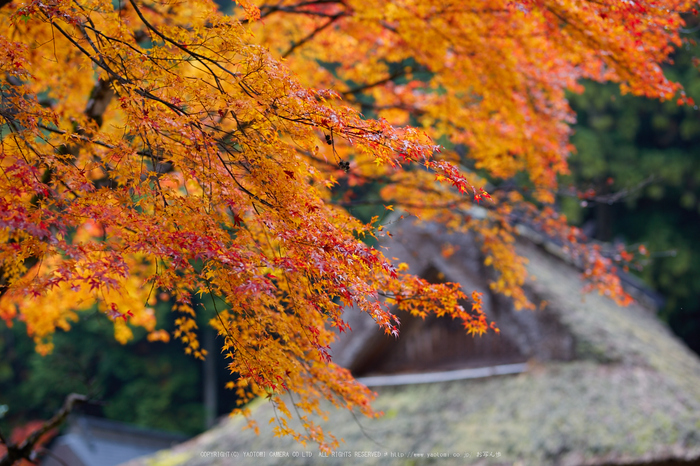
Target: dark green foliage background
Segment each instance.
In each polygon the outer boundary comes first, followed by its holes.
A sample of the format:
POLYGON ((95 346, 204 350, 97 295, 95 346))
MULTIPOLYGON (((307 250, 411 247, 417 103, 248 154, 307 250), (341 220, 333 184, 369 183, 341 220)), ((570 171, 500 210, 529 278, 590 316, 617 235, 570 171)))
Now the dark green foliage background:
MULTIPOLYGON (((58 331, 54 336, 55 350, 45 358, 37 354, 22 322, 15 322, 11 329, 0 320, 0 405, 7 405, 8 411, 0 421, 0 432, 6 435, 15 427, 34 419, 43 420, 50 418, 61 405, 67 395, 74 392, 84 394, 99 404, 91 407, 86 413, 147 427, 191 435, 198 434, 206 429, 203 401, 203 363, 184 353, 183 345, 177 341, 167 343, 147 341, 143 328, 133 328, 135 339, 123 346, 114 339, 112 322, 102 313, 88 311, 80 314, 81 321, 73 324, 69 332, 58 331)), ((231 379, 224 356, 215 350, 212 357, 216 366, 217 416, 226 415, 236 406, 236 395, 223 386, 231 379)), ((170 312, 171 303, 164 301, 155 306, 159 327, 171 332, 174 328, 173 322, 177 315, 170 312)), ((200 329, 204 328, 214 312, 202 312, 198 321, 200 329)), ((210 299, 206 296, 193 298, 197 306, 210 299)), ((209 300, 207 310, 212 308, 209 300)))
POLYGON ((2 432, 9 433, 10 428, 31 419, 48 419, 61 405, 66 395, 73 392, 84 394, 97 401, 104 402, 100 409, 107 418, 155 428, 192 434, 200 432, 204 426, 204 414, 201 402, 201 363, 184 354, 181 345, 175 342, 168 344, 147 342, 143 329, 135 329, 135 340, 124 346, 114 340, 112 323, 101 313, 82 317, 69 332, 58 331, 54 338, 55 350, 45 358, 34 352, 34 344, 27 336, 24 324, 17 321, 11 329, 0 322, 0 404, 7 404, 9 409, 2 424, 2 432))

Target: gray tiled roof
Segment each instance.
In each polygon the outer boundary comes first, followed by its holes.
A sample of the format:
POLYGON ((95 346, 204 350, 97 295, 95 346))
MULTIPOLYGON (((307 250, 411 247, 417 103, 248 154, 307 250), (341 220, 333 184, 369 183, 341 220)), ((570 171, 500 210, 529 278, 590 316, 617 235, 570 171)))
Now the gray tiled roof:
POLYGON ((51 448, 52 455, 46 456, 41 466, 60 466, 61 462, 56 459, 56 455, 70 466, 114 466, 144 455, 152 454, 159 450, 171 447, 185 440, 184 436, 135 427, 130 425, 109 420, 82 416, 72 418, 69 422, 69 429, 67 433, 59 437, 52 443, 51 448))

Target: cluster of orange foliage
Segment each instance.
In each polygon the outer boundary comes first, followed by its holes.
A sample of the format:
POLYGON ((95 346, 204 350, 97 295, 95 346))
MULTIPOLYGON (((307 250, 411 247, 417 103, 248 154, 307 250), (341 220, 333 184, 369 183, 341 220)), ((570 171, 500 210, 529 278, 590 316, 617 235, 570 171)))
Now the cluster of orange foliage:
MULTIPOLYGON (((431 285, 409 273, 360 240, 378 232, 378 224, 357 221, 333 195, 333 187, 342 177, 351 186, 371 182, 383 183, 378 202, 455 230, 477 232, 487 260, 499 274, 493 290, 512 297, 517 307, 532 307, 521 288, 527 276, 523 260, 514 253, 513 216, 524 214, 577 247, 580 237, 550 210, 534 212, 532 206, 552 204, 557 175, 566 172, 572 116, 564 91, 580 89, 580 78, 618 81, 624 90, 657 98, 687 100, 681 88, 665 78, 659 65, 680 42, 678 30, 684 24, 679 12, 691 9, 694 2, 674 0, 456 0, 316 0, 242 1, 231 16, 222 15, 211 1, 135 0, 0 0, 0 120, 3 130, 0 151, 0 318, 24 320, 41 353, 51 350, 51 334, 79 318, 79 311, 96 306, 114 321, 116 339, 127 341, 134 325, 145 327, 153 340, 169 338, 157 326, 151 306, 163 291, 173 297, 178 314, 176 335, 197 358, 205 355, 197 342, 193 293, 215 295, 217 318, 211 322, 224 338, 241 397, 269 394, 283 414, 291 415, 280 394, 289 392, 298 411, 318 412, 320 398, 372 415, 369 391, 331 361, 328 350, 336 331, 349 330, 340 313, 346 305, 370 314, 387 333, 398 334, 398 323, 390 311, 393 305, 419 315, 430 312, 461 319, 469 333, 483 333, 488 327, 475 298, 470 312, 459 304, 465 297, 455 285, 431 285), (511 189, 486 193, 475 169, 501 180, 526 173, 533 188, 530 202, 511 189), (483 201, 490 211, 486 218, 469 215, 473 201, 483 201), (448 151, 432 141, 469 150, 448 151), (359 112, 373 111, 379 118, 367 120, 359 112)), ((600 288, 620 300, 627 299, 598 252, 578 247, 600 288)), ((332 447, 336 442, 303 415, 303 432, 293 432, 282 416, 278 432, 332 447)))

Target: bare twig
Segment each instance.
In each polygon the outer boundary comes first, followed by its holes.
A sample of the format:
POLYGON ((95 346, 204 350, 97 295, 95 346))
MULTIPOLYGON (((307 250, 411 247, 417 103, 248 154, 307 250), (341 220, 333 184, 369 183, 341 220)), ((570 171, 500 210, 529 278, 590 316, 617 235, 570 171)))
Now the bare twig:
POLYGON ((561 191, 557 194, 575 197, 581 197, 582 202, 585 201, 590 201, 605 204, 611 204, 623 201, 630 195, 640 190, 653 182, 655 179, 655 175, 651 175, 636 185, 613 193, 589 196, 579 196, 576 192, 566 191, 561 191))

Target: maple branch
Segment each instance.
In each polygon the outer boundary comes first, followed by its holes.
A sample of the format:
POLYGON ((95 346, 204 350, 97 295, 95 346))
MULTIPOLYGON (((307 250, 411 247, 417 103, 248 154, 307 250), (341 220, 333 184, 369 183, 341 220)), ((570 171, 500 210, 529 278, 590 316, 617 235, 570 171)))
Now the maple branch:
MULTIPOLYGON (((263 5, 259 7, 260 13, 261 20, 262 19, 277 12, 281 12, 295 14, 303 14, 313 16, 318 16, 329 17, 332 15, 321 12, 310 10, 303 10, 297 9, 309 6, 322 5, 327 5, 336 4, 345 6, 344 1, 334 0, 318 0, 314 1, 301 2, 294 5, 287 6, 273 5, 263 5)), ((240 22, 245 25, 251 21, 247 19, 244 19, 240 22)))
POLYGON ((337 205, 341 207, 347 207, 347 208, 356 206, 369 205, 377 206, 389 204, 399 207, 417 208, 424 209, 434 210, 449 209, 453 209, 459 206, 462 202, 453 201, 442 204, 419 204, 401 201, 394 199, 390 199, 386 200, 372 200, 350 201, 346 202, 342 201, 328 201, 328 204, 337 205))
MULTIPOLYGON (((99 79, 92 89, 88 103, 84 112, 88 118, 96 123, 98 127, 102 125, 103 121, 103 115, 112 99, 114 95, 114 91, 111 87, 111 81, 99 79)), ((15 123, 14 116, 0 110, 0 116, 5 119, 8 126, 14 133, 18 133, 19 129, 15 123)), ((78 155, 79 147, 62 144, 55 150, 60 153, 71 154, 75 157, 78 155)), ((9 288, 7 284, 4 267, 0 267, 0 298, 4 295, 9 288)), ((54 174, 54 170, 47 168, 43 173, 41 181, 44 184, 49 184, 54 174)), ((107 146, 107 144, 93 141, 88 138, 84 129, 79 128, 76 135, 79 139, 107 146)), ((37 126, 48 131, 61 134, 67 133, 59 129, 55 129, 40 123, 37 126)), ((31 256, 26 259, 26 265, 30 268, 37 263, 39 259, 35 256, 31 256)), ((20 82, 17 82, 13 79, 6 80, 12 85, 16 87, 22 86, 20 82)), ((39 201, 39 196, 35 194, 29 202, 33 205, 39 201)), ((68 186, 64 180, 57 180, 65 186, 68 186)), ((72 189, 68 188, 77 198, 77 194, 72 189)))
POLYGON ((310 16, 314 16, 326 18, 330 18, 334 16, 332 14, 315 11, 309 10, 298 10, 291 8, 286 8, 282 7, 275 10, 276 11, 293 14, 301 14, 310 16))
MULTIPOLYGON (((275 208, 272 204, 265 200, 261 198, 247 189, 242 185, 240 183, 231 171, 221 155, 217 150, 217 157, 222 164, 224 168, 231 178, 241 190, 254 199, 263 204, 271 208, 275 208)), ((228 150, 226 151, 230 154, 228 150)))
POLYGON ((340 18, 345 15, 345 12, 341 12, 329 17, 329 21, 311 31, 307 36, 303 38, 299 41, 294 43, 286 52, 282 54, 282 58, 287 58, 295 49, 303 45, 332 24, 340 18))
MULTIPOLYGON (((51 24, 78 49, 100 68, 104 70, 111 76, 112 80, 118 82, 123 85, 128 84, 135 85, 133 81, 117 73, 106 64, 102 58, 98 59, 89 53, 84 47, 80 46, 76 40, 54 22, 51 24)), ((201 60, 208 60, 234 77, 238 75, 225 69, 215 61, 208 58, 187 50, 186 48, 172 40, 158 31, 148 23, 138 9, 137 12, 147 26, 166 41, 175 45, 200 61, 210 72, 218 80, 212 69, 201 60)), ((187 113, 180 107, 162 99, 145 89, 136 87, 134 91, 137 95, 153 100, 162 104, 169 108, 179 115, 187 115, 187 113)), ((88 38, 83 29, 83 36, 88 38)), ((96 48, 98 55, 102 54, 96 48)), ((103 111, 107 108, 105 106, 103 111)))
POLYGON ((350 90, 342 93, 343 96, 348 96, 356 94, 380 85, 385 84, 398 78, 406 75, 408 72, 407 68, 403 68, 400 70, 395 72, 384 78, 372 83, 365 84, 350 90))
MULTIPOLYGON (((600 54, 596 42, 606 45, 621 62, 637 66, 656 49, 624 53, 617 46, 627 44, 599 31, 572 52, 565 46, 580 36, 580 30, 561 26, 553 14, 523 16, 514 9, 473 9, 453 1, 423 9, 398 2, 399 15, 379 15, 376 4, 338 0, 261 0, 262 17, 285 12, 281 20, 300 20, 296 42, 282 39, 286 26, 269 32, 258 46, 236 22, 221 17, 203 0, 184 10, 151 0, 121 1, 120 9, 133 10, 140 19, 118 30, 100 28, 129 18, 112 11, 53 1, 31 3, 54 28, 40 31, 15 21, 6 35, 18 44, 16 56, 4 57, 8 67, 18 67, 17 82, 26 70, 32 78, 28 86, 4 90, 0 118, 9 119, 5 150, 17 165, 0 167, 5 198, 0 219, 21 233, 1 245, 0 296, 11 281, 14 299, 45 299, 64 313, 72 303, 42 289, 44 284, 70 284, 76 296, 111 283, 129 275, 152 284, 145 303, 156 288, 173 290, 181 311, 197 315, 191 295, 209 288, 210 295, 232 309, 214 304, 225 345, 243 381, 258 384, 251 392, 279 393, 278 381, 288 381, 301 397, 294 411, 312 411, 317 398, 345 400, 371 414, 364 392, 347 375, 322 364, 331 361, 318 335, 326 333, 328 321, 343 329, 340 306, 350 303, 367 312, 388 332, 392 321, 374 290, 395 290, 400 280, 383 255, 375 254, 359 242, 360 233, 372 235, 374 221, 363 226, 337 207, 390 203, 436 218, 456 229, 472 230, 497 257, 498 290, 524 304, 519 258, 508 244, 519 209, 564 241, 581 241, 579 234, 567 236, 557 214, 536 217, 522 206, 468 210, 469 200, 459 193, 472 189, 473 172, 433 153, 432 139, 465 132, 466 121, 475 129, 452 140, 474 141, 466 158, 481 161, 492 153, 521 154, 534 183, 544 184, 565 165, 566 122, 571 110, 559 92, 585 72, 585 61, 600 54), (353 40, 338 61, 358 58, 367 69, 384 69, 378 76, 366 75, 342 85, 354 109, 326 103, 326 97, 339 94, 310 90, 265 49, 266 44, 302 61, 295 65, 316 67, 328 56, 310 45, 346 34, 353 40), (401 108, 415 118, 430 110, 431 118, 425 134, 393 128, 386 120, 368 121, 357 110, 401 108), (322 178, 349 168, 350 153, 356 156, 345 197, 320 195, 315 183, 334 188, 322 178), (100 78, 86 108, 81 108, 76 92, 86 96, 96 81, 75 75, 88 60, 96 64, 100 78), (54 113, 21 91, 49 88, 57 103, 54 113), (99 126, 113 90, 121 97, 114 124, 99 126), (396 190, 355 197, 357 183, 393 184, 396 190), (402 57, 415 57, 418 88, 392 89, 412 71, 402 57), (99 225, 84 247, 72 231, 84 219, 99 225), (327 131, 330 150, 297 158, 293 148, 312 148, 327 131), (387 94, 380 104, 362 102, 361 96, 380 89, 387 94), (28 267, 33 262, 55 256, 59 268, 28 267), (61 273, 84 264, 92 273, 84 278, 61 273), (380 45, 369 31, 382 26, 391 31, 380 45), (71 86, 56 88, 56 75, 65 72, 71 86), (36 62, 64 41, 54 60, 36 62), (81 162, 55 150, 74 147, 81 162), (136 253, 156 262, 155 276, 136 253), (106 189, 92 189, 104 180, 121 182, 106 189), (336 148, 337 136, 359 146, 336 148), (34 281, 14 278, 26 268, 34 281), (88 124, 71 127, 71 115, 88 124), (177 171, 168 181, 159 175, 168 170, 177 171), (55 229, 69 232, 56 242, 55 229), (534 137, 523 141, 526 128, 534 137), (53 178, 42 180, 42 169, 53 178)), ((522 167, 509 159, 500 164, 485 160, 484 169, 499 180, 522 167)), ((555 8, 585 31, 589 23, 569 10, 575 0, 565 0, 555 8)), ((197 343, 186 318, 176 332, 197 343)), ((320 438, 303 420, 308 438, 320 438)), ((436 298, 428 310, 441 315, 436 298)), ((31 308, 18 306, 19 318, 31 308)))
POLYGON ((208 69, 212 76, 216 77, 216 76, 212 69, 204 62, 206 61, 221 69, 221 70, 235 78, 241 77, 236 73, 234 73, 224 67, 216 61, 190 50, 174 40, 162 33, 146 19, 134 0, 129 0, 138 16, 146 27, 152 31, 163 40, 175 46, 184 52, 195 58, 208 69))
POLYGON ((2 441, 5 445, 7 449, 6 453, 0 460, 0 466, 11 466, 16 462, 22 459, 32 462, 36 462, 36 454, 34 447, 43 435, 62 424, 67 416, 73 409, 76 404, 88 402, 88 398, 83 395, 72 393, 66 397, 63 405, 50 420, 46 421, 42 426, 31 434, 20 444, 8 443, 3 437, 2 441))
MULTIPOLYGON (((78 133, 74 133, 69 136, 78 139, 84 142, 93 144, 110 149, 116 149, 117 146, 95 139, 89 137, 83 134, 78 133)), ((149 150, 148 151, 138 150, 135 154, 161 162, 165 161, 165 158, 156 154, 149 150)), ((40 123, 37 126, 42 129, 56 134, 65 135, 68 133, 67 131, 45 125, 40 123)))
POLYGON ((55 28, 68 40, 81 52, 97 66, 104 70, 108 73, 114 78, 119 80, 119 82, 125 83, 129 81, 119 75, 106 65, 102 59, 99 60, 94 57, 69 34, 65 31, 55 22, 51 20, 51 25, 55 28))
MULTIPOLYGON (((83 47, 70 35, 54 22, 50 23, 78 49, 85 55, 96 65, 107 72, 111 76, 113 80, 122 84, 134 84, 131 80, 117 73, 106 64, 102 58, 98 60, 83 47)), ((181 115, 187 114, 179 107, 156 96, 149 91, 136 87, 135 92, 136 94, 158 102, 166 106, 175 112, 181 115)), ((188 50, 165 36, 161 36, 167 41, 176 45, 183 50, 188 50)), ((210 70, 212 74, 214 73, 210 70)))
POLYGON ((421 116, 427 113, 425 110, 411 106, 403 104, 389 105, 378 105, 374 103, 366 102, 362 102, 361 104, 363 108, 373 110, 376 112, 384 110, 403 110, 410 113, 415 116, 421 116))

